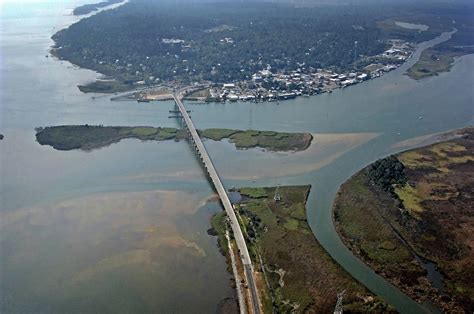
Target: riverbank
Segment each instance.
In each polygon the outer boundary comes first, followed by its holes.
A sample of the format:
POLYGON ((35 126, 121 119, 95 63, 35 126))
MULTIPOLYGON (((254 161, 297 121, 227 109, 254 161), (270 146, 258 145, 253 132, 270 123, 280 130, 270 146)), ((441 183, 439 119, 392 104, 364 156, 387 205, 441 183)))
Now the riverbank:
MULTIPOLYGON (((48 145, 58 150, 72 150, 77 149, 87 151, 104 147, 128 138, 135 138, 143 141, 150 140, 157 141, 172 140, 179 141, 187 138, 187 131, 174 128, 167 128, 143 126, 136 127, 110 126, 70 125, 68 126, 58 126, 41 128, 37 128, 36 139, 39 144, 44 145, 48 145)), ((200 131, 201 137, 218 141, 223 139, 227 139, 239 149, 248 149, 258 147, 271 151, 302 151, 307 149, 312 142, 313 136, 308 133, 290 133, 267 131, 219 129, 207 129, 200 131)))
MULTIPOLYGON (((306 219, 306 200, 310 190, 310 185, 303 186, 292 186, 260 188, 241 188, 237 190, 241 194, 241 199, 236 205, 236 211, 245 234, 250 252, 254 262, 254 268, 258 273, 261 301, 265 313, 295 311, 302 312, 332 312, 335 307, 339 293, 343 292, 342 305, 344 311, 367 312, 389 312, 393 311, 383 301, 369 292, 340 267, 326 252, 313 235, 306 219)), ((224 212, 215 215, 211 220, 213 229, 218 236, 220 249, 227 255, 227 243, 224 236, 227 228, 224 212)))
POLYGON ((379 274, 420 303, 432 302, 445 311, 461 311, 472 312, 474 304, 474 287, 471 279, 474 272, 473 238, 474 222, 471 201, 474 182, 474 128, 468 128, 450 134, 448 140, 425 147, 408 151, 379 161, 363 169, 341 186, 334 204, 334 217, 336 228, 342 240, 354 253, 379 274))

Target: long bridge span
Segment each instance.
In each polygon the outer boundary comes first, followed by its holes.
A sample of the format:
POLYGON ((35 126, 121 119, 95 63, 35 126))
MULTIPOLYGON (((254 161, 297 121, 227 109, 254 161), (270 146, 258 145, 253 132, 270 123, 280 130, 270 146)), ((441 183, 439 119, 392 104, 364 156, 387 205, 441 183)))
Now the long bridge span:
POLYGON ((228 195, 224 187, 209 155, 199 136, 199 135, 182 101, 182 96, 181 92, 173 93, 174 99, 180 114, 190 135, 190 138, 197 154, 218 194, 227 215, 230 221, 230 225, 233 233, 244 269, 245 277, 247 284, 251 292, 251 306, 254 313, 259 314, 260 312, 259 301, 256 284, 253 274, 253 270, 252 263, 244 237, 233 208, 228 195))

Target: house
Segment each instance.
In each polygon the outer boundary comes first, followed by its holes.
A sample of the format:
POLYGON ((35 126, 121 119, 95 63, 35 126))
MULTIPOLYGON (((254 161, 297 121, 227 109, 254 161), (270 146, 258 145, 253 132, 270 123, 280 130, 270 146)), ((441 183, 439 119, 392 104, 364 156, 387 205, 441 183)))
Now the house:
POLYGON ((272 72, 267 69, 265 69, 261 71, 260 72, 263 78, 264 77, 270 77, 272 76, 272 72))
POLYGON ((234 94, 229 94, 227 97, 228 100, 232 102, 234 102, 238 100, 239 100, 239 96, 238 96, 234 94))
POLYGON ((396 67, 395 65, 387 65, 382 68, 384 70, 382 71, 388 72, 397 68, 396 67))
POLYGON ((252 76, 252 80, 256 82, 258 82, 262 81, 262 76, 261 76, 257 74, 253 74, 252 76))
POLYGON ((384 53, 386 56, 390 56, 396 53, 397 51, 394 49, 389 49, 384 52, 384 53))
POLYGON ((289 99, 294 98, 296 97, 296 93, 281 93, 283 94, 279 94, 278 97, 280 99, 289 99))
POLYGON ((346 80, 341 82, 341 85, 346 86, 347 86, 351 85, 355 83, 355 80, 351 79, 350 80, 346 80))
POLYGON ((224 89, 231 89, 235 88, 235 84, 233 83, 224 83, 223 86, 224 89))

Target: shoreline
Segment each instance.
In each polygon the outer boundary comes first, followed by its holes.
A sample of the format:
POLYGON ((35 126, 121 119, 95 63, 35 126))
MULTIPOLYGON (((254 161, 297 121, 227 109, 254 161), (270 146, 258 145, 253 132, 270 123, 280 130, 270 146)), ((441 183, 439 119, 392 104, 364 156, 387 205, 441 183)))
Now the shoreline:
MULTIPOLYGON (((48 35, 49 41, 45 46, 46 58, 53 58, 51 59, 60 63, 67 62, 66 67, 71 68, 77 70, 81 70, 90 71, 92 76, 94 76, 94 78, 84 81, 83 84, 87 84, 89 82, 93 82, 102 78, 100 77, 107 77, 103 73, 91 68, 81 66, 77 64, 73 63, 68 60, 61 58, 54 53, 54 49, 56 42, 52 37, 57 33, 65 30, 84 19, 85 19, 100 13, 103 11, 112 10, 117 8, 129 2, 129 0, 124 0, 119 3, 114 3, 107 6, 86 14, 80 15, 74 15, 72 11, 76 8, 71 8, 65 7, 63 15, 70 17, 72 19, 63 24, 53 26, 53 33, 48 35), (56 30, 57 27, 60 30, 56 30)), ((78 88, 79 85, 75 86, 78 88)))

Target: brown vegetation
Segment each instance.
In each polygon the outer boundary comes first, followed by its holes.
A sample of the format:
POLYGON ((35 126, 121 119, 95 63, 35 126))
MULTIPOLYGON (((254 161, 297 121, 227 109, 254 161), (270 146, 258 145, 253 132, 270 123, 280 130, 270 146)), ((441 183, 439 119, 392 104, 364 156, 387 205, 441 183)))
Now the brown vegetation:
POLYGON ((356 174, 341 187, 335 203, 335 218, 337 229, 346 245, 376 271, 420 302, 432 301, 445 311, 465 311, 471 313, 474 309, 474 210, 472 203, 474 180, 474 128, 468 128, 451 134, 451 139, 440 143, 402 153, 396 156, 403 165, 407 183, 394 185, 394 193, 385 190, 370 179, 370 166, 356 174), (444 278, 442 287, 435 288, 428 279, 426 272, 422 267, 424 260, 435 262, 444 278))
POLYGON ((238 190, 243 197, 237 206, 238 214, 254 263, 254 269, 262 272, 262 278, 260 294, 265 313, 283 313, 294 312, 325 313, 332 312, 336 303, 338 293, 345 290, 343 304, 345 312, 367 312, 380 313, 393 311, 383 301, 374 296, 355 280, 333 260, 315 238, 307 222, 305 205, 310 186, 289 186, 279 188, 280 201, 274 201, 275 188, 243 188, 238 190))

